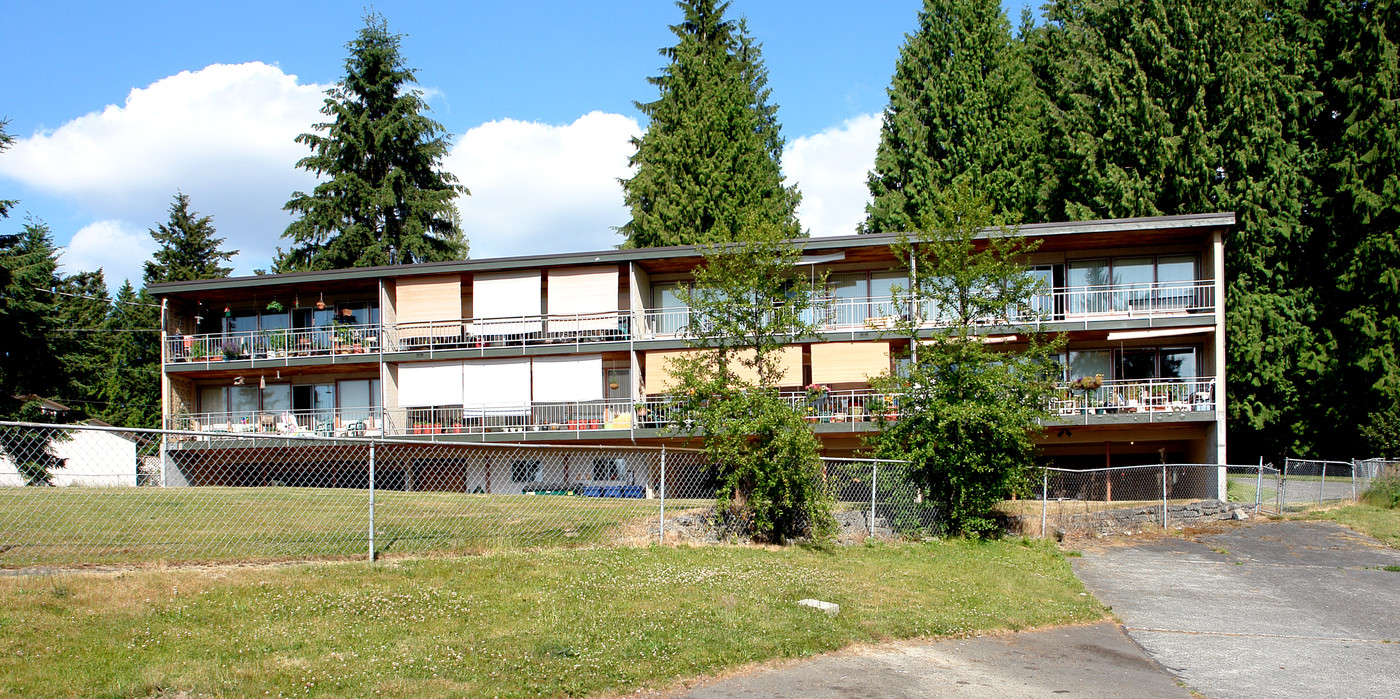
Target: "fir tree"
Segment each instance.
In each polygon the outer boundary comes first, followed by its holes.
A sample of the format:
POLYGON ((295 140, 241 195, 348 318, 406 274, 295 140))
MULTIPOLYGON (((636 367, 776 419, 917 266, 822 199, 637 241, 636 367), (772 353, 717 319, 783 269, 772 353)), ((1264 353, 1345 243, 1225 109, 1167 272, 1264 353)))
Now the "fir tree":
POLYGON ((938 198, 959 182, 989 201, 996 212, 1020 221, 1039 221, 1043 185, 1047 177, 1042 151, 1044 101, 1037 89, 1020 42, 1012 37, 1010 24, 997 0, 925 0, 918 18, 918 30, 907 38, 895 67, 874 168, 866 180, 873 199, 861 232, 917 231, 925 215, 943 204, 938 198))
POLYGON ((636 151, 628 163, 637 168, 635 176, 621 181, 632 219, 618 230, 626 237, 625 246, 634 248, 734 241, 748 221, 779 226, 791 236, 799 235, 795 212, 800 196, 795 187, 784 187, 780 161, 784 143, 776 117, 777 105, 772 104, 759 44, 750 37, 744 22, 723 19, 729 4, 706 0, 683 0, 676 3, 684 13, 684 20, 670 29, 680 41, 660 53, 670 61, 659 76, 648 79, 660 92, 658 100, 636 106, 650 120, 645 135, 631 140, 636 151))
POLYGON ((223 266, 238 251, 223 251, 219 249, 224 239, 218 238, 210 216, 202 216, 190 210, 189 196, 178 192, 169 208, 170 214, 168 222, 150 230, 150 235, 160 246, 144 267, 144 282, 148 284, 228 277, 232 272, 232 268, 223 266))
POLYGON ((143 289, 137 292, 127 280, 118 291, 111 311, 103 326, 112 333, 109 358, 100 389, 101 404, 98 413, 103 420, 118 426, 156 428, 160 421, 160 380, 159 311, 153 298, 143 289))
POLYGON ((54 345, 54 306, 52 290, 59 286, 57 271, 59 250, 54 246, 47 224, 30 219, 19 234, 0 236, 0 269, 3 273, 3 288, 0 292, 0 415, 15 417, 21 409, 11 397, 28 393, 51 398, 57 394, 62 378, 57 349, 54 345))
POLYGON ((91 413, 90 407, 99 400, 103 377, 110 366, 109 362, 112 346, 112 335, 104 331, 111 306, 103 271, 99 270, 92 272, 81 272, 61 278, 53 301, 54 345, 60 368, 60 380, 56 399, 78 412, 91 413))
MULTIPOLYGON (((8 124, 8 120, 0 120, 0 153, 13 146, 14 138, 4 130, 8 124)), ((0 199, 0 219, 8 217, 10 211, 17 202, 16 200, 6 200, 0 199)))
POLYGON ((470 193, 440 166, 451 145, 440 124, 426 116, 428 108, 421 91, 412 88, 416 77, 400 53, 401 35, 390 34, 383 16, 370 13, 356 39, 347 44, 346 76, 328 92, 322 111, 331 121, 314 125, 318 133, 304 133, 296 139, 313 151, 297 165, 324 180, 310 194, 295 192, 284 208, 299 217, 282 234, 292 242, 292 247, 275 262, 276 269, 311 270, 441 261, 466 258, 467 244, 459 228, 455 197, 470 193))

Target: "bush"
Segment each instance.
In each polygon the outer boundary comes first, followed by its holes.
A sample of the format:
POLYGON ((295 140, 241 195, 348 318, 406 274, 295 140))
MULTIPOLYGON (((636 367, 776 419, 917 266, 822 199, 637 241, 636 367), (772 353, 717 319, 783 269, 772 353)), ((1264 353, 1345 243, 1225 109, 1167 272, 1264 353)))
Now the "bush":
POLYGON ((1361 497, 1362 502, 1378 507, 1393 509, 1400 508, 1400 476, 1386 476, 1374 480, 1369 488, 1361 497))

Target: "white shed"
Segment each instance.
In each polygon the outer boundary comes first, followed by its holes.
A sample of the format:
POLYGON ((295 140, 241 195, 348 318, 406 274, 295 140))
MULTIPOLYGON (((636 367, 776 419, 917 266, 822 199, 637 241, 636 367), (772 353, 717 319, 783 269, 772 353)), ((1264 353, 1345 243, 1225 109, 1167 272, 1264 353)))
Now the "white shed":
MULTIPOLYGON (((123 486, 133 487, 137 485, 137 445, 135 441, 118 432, 79 429, 66 432, 71 438, 52 442, 49 449, 56 457, 66 460, 63 468, 53 470, 50 474, 53 486, 74 486, 106 487, 123 486)), ((7 455, 0 455, 0 486, 24 486, 25 479, 7 455)))

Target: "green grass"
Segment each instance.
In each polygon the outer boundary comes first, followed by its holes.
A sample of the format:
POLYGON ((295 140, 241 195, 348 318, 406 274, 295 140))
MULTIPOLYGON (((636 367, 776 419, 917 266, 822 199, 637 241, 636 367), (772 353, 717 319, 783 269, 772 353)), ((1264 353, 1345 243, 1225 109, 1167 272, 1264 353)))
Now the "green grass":
MULTIPOLYGON (((203 487, 185 488, 0 488, 0 566, 109 564, 113 563, 264 560, 363 556, 367 553, 368 494, 358 490, 273 487, 245 488, 203 487)), ((376 494, 376 549, 387 554, 593 544, 617 536, 623 528, 656 516, 657 501, 563 496, 380 492, 376 494)), ((711 504, 707 501, 667 501, 668 512, 711 504)))
POLYGON ((1364 502, 1340 507, 1308 513, 1309 518, 1330 520, 1371 536, 1395 548, 1400 548, 1400 510, 1377 507, 1364 502))
POLYGON ((574 696, 672 686, 684 679, 752 662, 811 655, 856 643, 898 638, 956 635, 1097 620, 1105 611, 1082 587, 1053 545, 1023 540, 950 542, 827 548, 612 548, 505 551, 461 559, 403 559, 377 564, 350 562, 254 567, 152 570, 0 578, 0 696, 89 696, 208 695, 217 696, 574 696), (833 617, 793 604, 807 596, 838 603, 842 613, 833 617))

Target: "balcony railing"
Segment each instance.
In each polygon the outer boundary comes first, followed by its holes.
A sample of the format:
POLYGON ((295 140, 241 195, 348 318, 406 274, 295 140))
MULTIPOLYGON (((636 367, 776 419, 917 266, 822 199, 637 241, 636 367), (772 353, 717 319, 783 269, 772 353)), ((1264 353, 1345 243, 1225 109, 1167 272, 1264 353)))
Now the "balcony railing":
POLYGON ((1106 380, 1100 387, 1087 391, 1074 389, 1068 384, 1058 385, 1059 395, 1052 403, 1051 412, 1061 417, 1119 414, 1152 414, 1214 411, 1216 407, 1216 379, 1209 377, 1132 380, 1106 380))
MULTIPOLYGON (((302 411, 281 410, 218 412, 181 415, 173 420, 172 429, 193 431, 335 437, 346 436, 483 435, 501 433, 585 433, 663 428, 680 421, 677 408, 668 397, 655 396, 637 400, 611 400, 570 402, 499 403, 417 408, 370 408, 302 411)), ((1062 382, 1050 410, 1058 418, 1091 420, 1093 416, 1144 414, 1150 419, 1170 413, 1208 412, 1216 410, 1214 378, 1194 378, 1105 381, 1101 387, 1088 391, 1075 390, 1062 382)), ((809 423, 837 425, 857 431, 871 428, 878 419, 898 420, 903 413, 902 396, 865 390, 783 393, 782 397, 809 423)))
POLYGON ((601 313, 536 315, 507 318, 471 318, 449 321, 402 323, 386 328, 385 339, 386 351, 429 351, 558 345, 580 345, 631 340, 631 311, 610 311, 601 313))
MULTIPOLYGON (((1215 311, 1215 287, 1212 281, 1196 282, 1059 288, 1031 298, 1029 314, 1012 319, 1019 324, 1094 319, 1163 317, 1215 311)), ((877 297, 824 299, 814 304, 808 319, 827 332, 885 330, 916 317, 923 328, 946 327, 950 322, 948 317, 927 303, 921 304, 915 316, 915 306, 908 295, 877 297)), ((661 309, 649 309, 644 312, 645 337, 684 337, 689 336, 691 313, 687 306, 661 309)), ((996 325, 1005 321, 998 318, 988 317, 974 320, 978 325, 996 325)))
POLYGON ((349 437, 386 436, 384 411, 379 408, 344 408, 321 410, 298 410, 221 411, 178 415, 172 419, 171 429, 204 432, 248 434, 276 434, 290 436, 349 437))
POLYGON ((334 361, 359 361, 365 358, 352 356, 379 352, 381 344, 381 327, 377 324, 341 325, 309 328, 266 330, 253 332, 220 333, 170 336, 167 340, 167 358, 169 362, 199 362, 204 363, 245 360, 255 362, 283 362, 287 359, 298 357, 332 357, 334 361))

